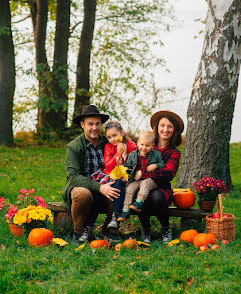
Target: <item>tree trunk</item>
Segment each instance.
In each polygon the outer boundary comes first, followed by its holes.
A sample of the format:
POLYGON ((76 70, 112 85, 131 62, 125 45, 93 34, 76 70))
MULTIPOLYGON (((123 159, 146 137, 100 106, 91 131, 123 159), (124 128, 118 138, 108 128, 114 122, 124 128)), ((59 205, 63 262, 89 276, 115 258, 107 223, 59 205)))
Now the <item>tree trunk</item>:
POLYGON ((223 180, 230 189, 232 185, 229 162, 229 145, 231 133, 231 128, 237 91, 240 68, 241 49, 240 40, 241 27, 240 23, 241 15, 241 4, 240 0, 208 0, 208 11, 204 44, 201 59, 195 80, 187 113, 187 129, 185 147, 181 167, 176 186, 181 187, 191 187, 194 181, 199 180, 204 176, 211 176, 215 178, 223 180))
POLYGON ((90 59, 91 51, 93 36, 95 22, 96 4, 96 0, 84 0, 84 20, 81 34, 79 51, 78 56, 77 64, 76 85, 75 101, 74 110, 74 115, 79 113, 83 105, 89 104, 90 100, 88 93, 90 85, 89 80, 89 75, 90 59))
POLYGON ((68 47, 69 34, 70 18, 70 0, 58 0, 57 3, 56 21, 55 42, 54 60, 53 71, 53 88, 54 100, 56 103, 55 119, 52 123, 52 127, 54 124, 54 130, 61 130, 65 128, 67 120, 68 106, 68 77, 67 73, 68 67, 67 63, 68 47))
POLYGON ((0 3, 0 144, 5 145, 9 145, 13 143, 12 119, 13 107, 13 99, 15 88, 15 62, 14 47, 12 38, 11 21, 10 5, 8 0, 1 0, 0 3))
POLYGON ((34 32, 35 47, 36 53, 36 65, 39 84, 38 118, 38 122, 37 127, 38 131, 42 131, 47 132, 53 130, 58 132, 65 128, 67 120, 68 102, 68 98, 67 94, 68 90, 67 65, 68 44, 70 19, 70 0, 57 0, 56 25, 55 40, 54 61, 53 70, 51 71, 47 60, 45 44, 46 40, 46 34, 48 15, 48 0, 30 0, 30 7, 34 32))

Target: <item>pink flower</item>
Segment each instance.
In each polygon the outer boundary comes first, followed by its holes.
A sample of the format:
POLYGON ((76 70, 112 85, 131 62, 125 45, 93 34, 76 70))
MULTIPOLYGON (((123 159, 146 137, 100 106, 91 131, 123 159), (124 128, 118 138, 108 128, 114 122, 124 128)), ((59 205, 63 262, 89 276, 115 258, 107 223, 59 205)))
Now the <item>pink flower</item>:
POLYGON ((23 188, 18 192, 21 194, 26 194, 26 192, 29 192, 24 188, 23 188))
POLYGON ((4 203, 4 197, 0 197, 0 210, 2 210, 2 208, 3 208, 5 204, 4 203))
POLYGON ((10 208, 6 211, 9 213, 5 214, 6 219, 11 220, 13 217, 17 212, 17 207, 13 206, 15 205, 10 205, 10 208))
POLYGON ((47 207, 46 203, 42 197, 34 196, 35 200, 39 203, 36 205, 44 207, 44 208, 48 208, 47 207))
POLYGON ((31 194, 35 192, 35 190, 33 189, 31 189, 27 191, 31 194))

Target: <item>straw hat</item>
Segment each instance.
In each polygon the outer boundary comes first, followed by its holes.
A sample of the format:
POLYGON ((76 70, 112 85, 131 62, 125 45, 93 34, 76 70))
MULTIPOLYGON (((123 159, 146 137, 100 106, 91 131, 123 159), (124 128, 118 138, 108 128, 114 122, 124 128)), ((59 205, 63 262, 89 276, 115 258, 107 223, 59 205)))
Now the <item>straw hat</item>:
POLYGON ((153 114, 150 120, 150 122, 152 129, 156 126, 161 117, 165 117, 168 116, 175 120, 179 126, 180 128, 181 133, 183 132, 184 128, 184 124, 182 119, 175 113, 168 110, 162 110, 164 111, 159 111, 153 114))

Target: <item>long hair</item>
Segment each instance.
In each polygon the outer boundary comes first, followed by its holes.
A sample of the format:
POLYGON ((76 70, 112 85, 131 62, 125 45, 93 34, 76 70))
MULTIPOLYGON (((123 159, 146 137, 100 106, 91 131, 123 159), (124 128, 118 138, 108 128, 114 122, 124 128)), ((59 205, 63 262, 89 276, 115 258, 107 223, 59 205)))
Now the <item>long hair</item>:
MULTIPOLYGON (((124 131, 122 126, 121 126, 120 122, 113 120, 109 122, 108 122, 105 129, 105 134, 107 130, 113 127, 117 129, 119 131, 124 131)), ((126 144, 128 140, 127 136, 124 133, 123 139, 123 143, 125 143, 126 144)))
POLYGON ((161 117, 160 118, 157 123, 153 130, 155 135, 155 144, 158 144, 159 140, 158 128, 159 122, 162 118, 167 118, 174 126, 174 132, 170 140, 170 144, 173 146, 179 146, 182 142, 182 138, 180 128, 177 122, 171 117, 167 115, 161 117))

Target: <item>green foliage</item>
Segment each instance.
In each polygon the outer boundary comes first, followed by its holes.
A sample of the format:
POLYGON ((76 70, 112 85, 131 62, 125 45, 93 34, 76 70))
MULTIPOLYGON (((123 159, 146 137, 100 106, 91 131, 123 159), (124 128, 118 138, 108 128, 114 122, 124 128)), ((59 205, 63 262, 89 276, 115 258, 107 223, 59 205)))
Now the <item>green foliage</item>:
MULTIPOLYGON (((87 245, 80 251, 75 251, 76 245, 71 244, 71 236, 67 235, 62 236, 69 244, 62 248, 53 245, 49 247, 37 248, 30 247, 25 236, 16 239, 10 234, 8 226, 4 220, 4 215, 0 214, 1 227, 0 242, 0 293, 156 293, 239 293, 241 289, 240 285, 241 233, 240 213, 241 205, 240 197, 232 197, 235 193, 240 195, 240 171, 241 144, 232 144, 230 150, 231 171, 234 187, 234 191, 230 193, 228 198, 223 200, 224 211, 235 214, 236 218, 236 240, 216 251, 208 251, 197 254, 197 250, 191 245, 176 246, 172 247, 165 246, 159 241, 160 235, 160 227, 156 218, 152 217, 153 240, 150 249, 126 250, 116 253, 113 249, 114 243, 109 250, 93 251, 87 245)), ((64 168, 65 148, 34 147, 20 148, 12 148, 0 147, 0 196, 6 197, 12 200, 16 199, 20 188, 35 188, 36 195, 43 197, 48 201, 61 201, 61 191, 65 183, 65 173, 64 168)), ((140 240, 140 225, 137 217, 132 217, 122 231, 125 238, 130 235, 140 240)), ((171 218, 171 222, 174 238, 178 238, 184 228, 180 229, 178 218, 171 218)), ((205 222, 188 225, 201 232, 205 229, 205 222)), ((103 221, 105 216, 101 215, 98 219, 98 227, 103 221)), ((61 234, 52 226, 56 238, 61 234)), ((99 229, 97 228, 94 233, 99 236, 99 229)))
POLYGON ((7 26, 3 26, 5 27, 0 27, 0 36, 1 38, 4 37, 12 35, 11 34, 11 28, 7 26))

